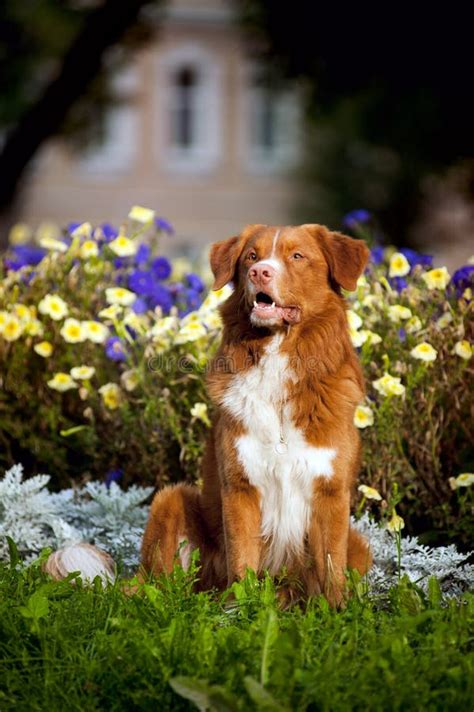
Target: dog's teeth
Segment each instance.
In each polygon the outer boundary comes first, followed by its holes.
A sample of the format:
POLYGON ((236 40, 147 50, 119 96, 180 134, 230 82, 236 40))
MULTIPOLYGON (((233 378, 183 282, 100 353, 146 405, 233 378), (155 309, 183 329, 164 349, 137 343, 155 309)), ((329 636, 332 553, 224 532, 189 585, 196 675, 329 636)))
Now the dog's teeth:
POLYGON ((274 308, 275 306, 275 302, 273 302, 272 301, 271 308, 274 308))
POLYGON ((258 304, 256 300, 254 300, 253 305, 255 308, 258 308, 258 304))

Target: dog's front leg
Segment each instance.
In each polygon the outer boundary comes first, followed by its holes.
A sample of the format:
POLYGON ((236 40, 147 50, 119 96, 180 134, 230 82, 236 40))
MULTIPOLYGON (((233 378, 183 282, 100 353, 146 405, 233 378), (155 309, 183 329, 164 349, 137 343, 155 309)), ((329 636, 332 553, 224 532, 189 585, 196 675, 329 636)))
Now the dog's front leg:
POLYGON ((244 577, 247 567, 258 572, 260 561, 262 544, 261 537, 261 516, 259 498, 256 488, 243 481, 238 485, 224 486, 222 493, 222 504, 228 578, 229 586, 236 580, 244 577))
POLYGON ((311 520, 308 541, 315 577, 312 593, 323 593, 332 606, 339 606, 343 601, 345 582, 345 571, 347 567, 347 560, 350 508, 350 493, 344 486, 325 482, 319 479, 315 485, 311 520))

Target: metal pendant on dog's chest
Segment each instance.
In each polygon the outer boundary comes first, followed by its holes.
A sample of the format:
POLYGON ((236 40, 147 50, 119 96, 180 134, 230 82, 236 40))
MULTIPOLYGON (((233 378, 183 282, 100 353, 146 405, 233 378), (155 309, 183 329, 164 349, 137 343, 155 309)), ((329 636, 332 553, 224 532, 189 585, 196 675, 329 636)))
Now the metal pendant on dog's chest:
POLYGON ((288 449, 286 441, 282 440, 276 444, 275 447, 275 451, 279 454, 286 454, 288 451, 288 449))

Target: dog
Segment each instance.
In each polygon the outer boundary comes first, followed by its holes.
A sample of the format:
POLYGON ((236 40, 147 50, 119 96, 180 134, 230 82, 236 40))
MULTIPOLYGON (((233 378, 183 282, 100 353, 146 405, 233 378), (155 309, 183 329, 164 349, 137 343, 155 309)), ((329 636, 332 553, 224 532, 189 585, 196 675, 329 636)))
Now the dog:
POLYGON ((224 589, 243 577, 248 569, 277 576, 283 572, 297 583, 304 597, 323 594, 332 606, 343 604, 347 569, 356 569, 363 575, 371 565, 371 551, 365 538, 350 526, 350 499, 360 462, 360 440, 353 419, 355 407, 364 396, 363 374, 349 337, 345 302, 340 289, 353 291, 370 254, 365 242, 345 236, 314 223, 296 227, 249 225, 241 234, 211 245, 210 260, 216 291, 231 281, 235 289, 220 309, 223 323, 222 341, 207 375, 207 387, 215 413, 202 464, 202 489, 185 484, 166 487, 155 495, 144 535, 141 554, 142 572, 157 574, 171 571, 176 559, 187 569, 193 549, 200 549, 199 589, 224 589))

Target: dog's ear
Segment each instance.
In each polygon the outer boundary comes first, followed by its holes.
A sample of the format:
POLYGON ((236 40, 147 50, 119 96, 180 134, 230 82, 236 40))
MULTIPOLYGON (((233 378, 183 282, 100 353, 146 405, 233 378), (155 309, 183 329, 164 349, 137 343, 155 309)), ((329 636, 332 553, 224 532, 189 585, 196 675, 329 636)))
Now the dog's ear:
POLYGON ((352 238, 337 232, 332 232, 322 225, 307 225, 303 226, 316 237, 323 252, 329 268, 329 274, 332 284, 343 288, 348 291, 354 291, 357 285, 357 281, 366 266, 370 253, 366 243, 362 240, 352 238))
POLYGON ((228 239, 212 244, 210 251, 210 264, 215 280, 212 289, 217 290, 221 288, 233 279, 237 262, 242 250, 242 240, 241 236, 234 236, 228 239))

